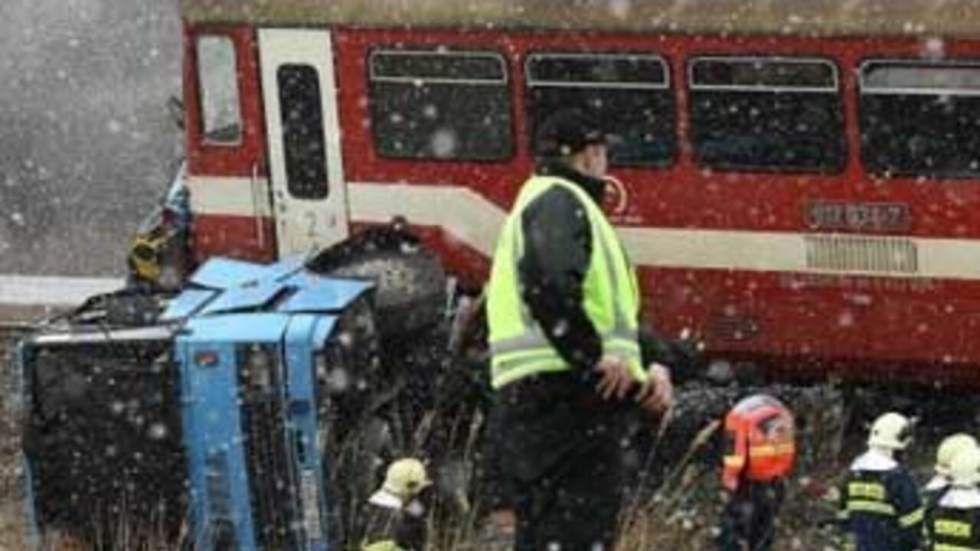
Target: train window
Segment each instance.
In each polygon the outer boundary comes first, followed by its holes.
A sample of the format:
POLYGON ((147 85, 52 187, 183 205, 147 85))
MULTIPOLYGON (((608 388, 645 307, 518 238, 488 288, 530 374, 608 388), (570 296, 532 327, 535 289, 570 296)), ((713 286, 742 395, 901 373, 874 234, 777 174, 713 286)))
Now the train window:
POLYGON ((321 199, 326 197, 329 191, 326 168, 325 144, 322 115, 321 92, 318 72, 313 66, 300 64, 283 64, 277 71, 287 183, 287 189, 292 196, 303 199, 321 199))
POLYGON ((676 148, 675 127, 675 106, 666 63, 661 57, 652 55, 616 54, 535 53, 528 57, 526 67, 529 101, 528 108, 532 144, 538 127, 545 117, 560 109, 575 106, 594 112, 608 124, 608 130, 613 136, 609 149, 610 164, 614 166, 660 166, 670 164, 676 148))
POLYGON ((809 89, 816 92, 835 92, 837 88, 836 70, 834 65, 821 60, 810 60, 739 58, 699 58, 691 62, 691 89, 728 89, 733 90, 756 89, 763 91, 776 91, 782 87, 791 92, 809 89))
POLYGON ((504 58, 496 52, 456 51, 440 50, 374 50, 369 55, 369 87, 372 131, 376 149, 381 156, 397 158, 492 161, 510 158, 513 150, 511 97, 504 58))
POLYGON ((198 37, 196 44, 199 88, 201 101, 201 129, 205 142, 224 145, 233 145, 241 142, 241 122, 236 63, 234 45, 228 36, 208 35, 198 37))
POLYGON ((691 60, 688 67, 691 96, 692 137, 697 161, 706 167, 739 170, 774 170, 832 172, 843 169, 846 158, 842 103, 836 65, 826 60, 800 58, 702 57, 691 60))
POLYGON ((863 163, 869 172, 886 176, 897 175, 959 178, 980 176, 980 62, 942 62, 891 60, 876 60, 863 63, 860 70, 860 113, 863 163))

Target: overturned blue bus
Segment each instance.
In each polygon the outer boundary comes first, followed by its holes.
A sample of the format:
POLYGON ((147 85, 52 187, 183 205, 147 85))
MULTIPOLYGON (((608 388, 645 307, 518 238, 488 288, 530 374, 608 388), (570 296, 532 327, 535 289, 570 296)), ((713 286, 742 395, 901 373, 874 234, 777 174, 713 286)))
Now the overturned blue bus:
POLYGON ((50 324, 19 343, 15 362, 19 375, 25 501, 31 544, 38 547, 54 534, 87 542, 98 548, 143 548, 162 543, 193 549, 273 549, 326 550, 335 548, 355 522, 353 509, 340 504, 358 502, 359 482, 374 483, 370 472, 356 470, 360 464, 378 464, 379 437, 371 450, 348 450, 339 444, 351 433, 365 430, 386 400, 370 392, 386 374, 378 361, 370 282, 321 276, 308 271, 298 259, 263 266, 229 259, 214 259, 201 266, 181 293, 158 305, 151 323, 122 326, 105 323, 107 310, 133 308, 134 297, 103 297, 97 308, 87 303, 67 322, 50 324), (353 466, 339 485, 339 461, 353 466))

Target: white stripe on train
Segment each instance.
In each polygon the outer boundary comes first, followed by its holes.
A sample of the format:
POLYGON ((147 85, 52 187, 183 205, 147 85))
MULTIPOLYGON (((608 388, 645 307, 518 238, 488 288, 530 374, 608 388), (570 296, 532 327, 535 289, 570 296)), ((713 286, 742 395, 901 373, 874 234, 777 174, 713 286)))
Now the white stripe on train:
MULTIPOLYGON (((657 267, 881 276, 888 277, 980 280, 980 239, 860 236, 795 232, 772 232, 620 226, 619 231, 634 262, 642 266, 657 267), (903 254, 907 249, 914 257, 889 260, 888 254, 903 254), (862 250, 867 250, 875 259, 852 258, 862 250), (867 270, 856 266, 870 265, 867 270)), ((507 213, 500 207, 468 188, 458 186, 351 182, 346 189, 350 216, 355 222, 385 223, 399 215, 414 224, 443 228, 453 238, 488 256, 492 254, 497 232, 507 213)), ((249 216, 272 211, 267 194, 250 194, 249 189, 265 189, 266 180, 253 181, 247 178, 190 177, 188 181, 193 211, 204 214, 249 216)))

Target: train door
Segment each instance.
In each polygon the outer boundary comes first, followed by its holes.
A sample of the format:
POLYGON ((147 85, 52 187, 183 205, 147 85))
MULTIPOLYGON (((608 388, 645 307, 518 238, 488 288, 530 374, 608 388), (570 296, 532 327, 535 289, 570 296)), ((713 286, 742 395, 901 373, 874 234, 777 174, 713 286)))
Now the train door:
POLYGON ((341 241, 348 235, 346 190, 343 181, 331 35, 327 30, 259 29, 259 43, 266 126, 268 137, 270 182, 273 198, 279 254, 309 253, 341 241))

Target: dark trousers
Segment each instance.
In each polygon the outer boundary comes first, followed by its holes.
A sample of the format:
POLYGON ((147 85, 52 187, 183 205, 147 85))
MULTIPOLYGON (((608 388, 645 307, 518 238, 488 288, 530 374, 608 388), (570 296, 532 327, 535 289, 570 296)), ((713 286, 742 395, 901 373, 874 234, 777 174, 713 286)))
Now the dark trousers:
POLYGON ((591 389, 582 389, 580 384, 566 384, 558 377, 520 384, 502 393, 500 425, 497 432, 502 470, 511 476, 514 483, 510 489, 518 524, 514 551, 611 551, 616 539, 623 484, 624 439, 626 422, 623 409, 595 403, 591 389))
POLYGON ((721 551, 768 551, 772 548, 775 535, 775 520, 784 497, 785 487, 783 481, 765 482, 742 481, 739 489, 730 499, 723 512, 717 543, 721 551))
POLYGON ((515 498, 518 521, 515 551, 585 551, 612 550, 616 539, 621 501, 621 460, 618 445, 610 448, 596 448, 570 461, 560 470, 518 487, 515 498))

